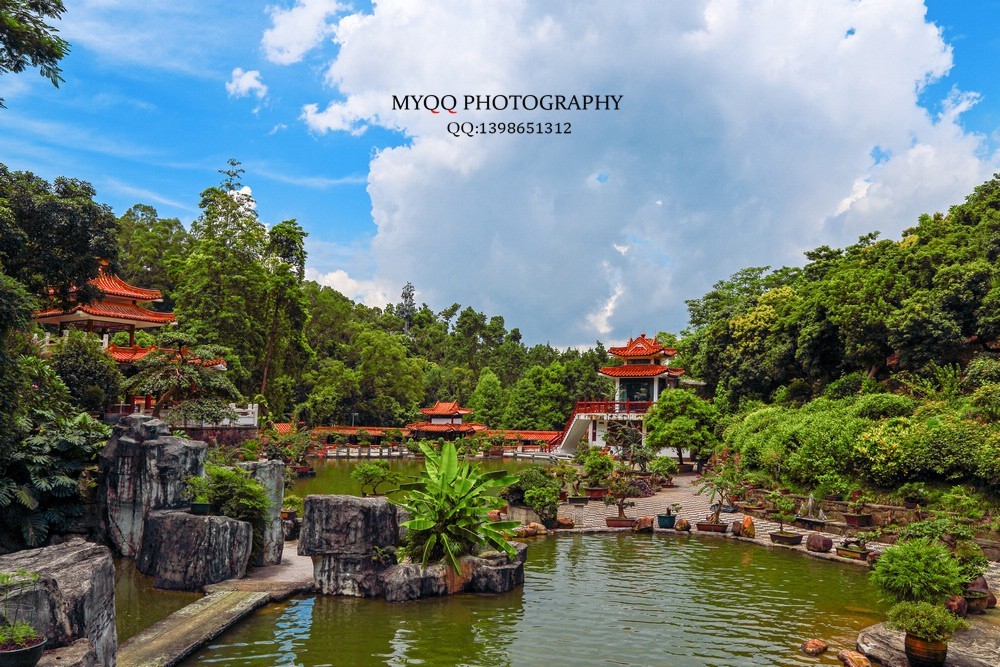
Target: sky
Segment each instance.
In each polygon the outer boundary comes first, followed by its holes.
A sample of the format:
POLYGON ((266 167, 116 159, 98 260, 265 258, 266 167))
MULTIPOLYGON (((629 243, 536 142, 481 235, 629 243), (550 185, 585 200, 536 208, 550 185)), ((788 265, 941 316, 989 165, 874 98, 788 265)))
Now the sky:
POLYGON ((229 157, 240 161, 264 223, 294 218, 307 230, 307 276, 373 307, 399 301, 403 284, 413 282, 417 300, 437 311, 456 303, 505 318, 530 344, 547 342, 560 347, 618 343, 643 332, 680 331, 688 324, 685 303, 745 266, 802 265, 802 252, 823 244, 842 247, 873 230, 895 239, 922 214, 948 210, 1000 169, 1000 31, 1000 0, 822 0, 639 0, 629 3, 571 0, 294 0, 205 2, 201 0, 66 0, 66 13, 55 25, 71 46, 58 90, 35 72, 0 75, 0 163, 50 179, 66 176, 87 180, 118 216, 138 202, 188 223, 198 217, 199 192, 220 182, 229 157), (606 101, 603 108, 579 108, 588 97, 606 101), (569 109, 521 108, 549 106, 558 95, 569 109), (541 131, 518 135, 518 123, 541 131))

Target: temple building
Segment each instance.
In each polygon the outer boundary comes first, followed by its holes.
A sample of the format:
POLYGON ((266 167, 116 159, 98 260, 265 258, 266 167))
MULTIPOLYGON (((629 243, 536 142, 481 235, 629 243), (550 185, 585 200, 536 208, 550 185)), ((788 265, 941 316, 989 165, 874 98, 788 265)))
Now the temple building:
POLYGON ((43 325, 58 326, 60 333, 72 327, 102 335, 112 357, 120 363, 133 361, 147 353, 149 349, 135 348, 135 330, 140 329, 154 329, 177 323, 174 313, 157 312, 139 304, 162 301, 162 294, 159 290, 136 287, 125 282, 102 266, 99 275, 89 282, 102 292, 102 298, 89 304, 72 304, 66 309, 54 307, 36 313, 32 320, 43 325), (129 348, 119 348, 109 347, 107 341, 110 335, 120 331, 127 331, 129 335, 129 348))
POLYGON ((405 429, 410 432, 415 439, 422 439, 443 437, 447 440, 452 440, 458 437, 465 437, 488 430, 487 425, 471 422, 463 422, 464 415, 472 415, 473 409, 461 407, 457 402, 445 402, 437 401, 434 406, 427 408, 421 408, 420 412, 428 418, 424 421, 408 424, 405 429))
POLYGON ((585 440, 591 445, 603 446, 609 423, 613 421, 628 421, 645 431, 643 424, 645 414, 663 391, 676 388, 685 370, 668 365, 671 357, 677 355, 675 349, 665 347, 654 338, 647 338, 644 333, 621 347, 609 347, 609 353, 624 363, 618 365, 599 368, 600 375, 614 379, 615 385, 614 394, 616 401, 578 401, 562 435, 560 450, 571 454, 581 440, 585 440))

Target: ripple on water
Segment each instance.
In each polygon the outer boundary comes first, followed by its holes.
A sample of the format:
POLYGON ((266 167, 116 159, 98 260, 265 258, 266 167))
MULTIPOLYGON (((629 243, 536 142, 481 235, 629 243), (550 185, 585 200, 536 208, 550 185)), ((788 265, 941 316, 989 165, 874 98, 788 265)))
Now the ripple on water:
POLYGON ((252 616, 185 664, 376 665, 666 665, 677 667, 713 665, 794 665, 838 664, 832 655, 811 659, 798 653, 799 644, 810 637, 847 638, 880 618, 882 612, 862 570, 727 540, 658 534, 644 536, 615 534, 565 537, 531 542, 524 588, 499 597, 464 595, 394 605, 382 601, 319 597, 296 599, 252 616))

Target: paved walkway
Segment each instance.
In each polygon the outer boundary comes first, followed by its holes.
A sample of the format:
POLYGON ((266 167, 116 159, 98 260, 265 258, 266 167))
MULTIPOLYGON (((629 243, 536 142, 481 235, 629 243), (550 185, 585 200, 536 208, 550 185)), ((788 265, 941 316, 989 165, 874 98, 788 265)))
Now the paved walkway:
POLYGON ((296 593, 310 590, 313 585, 313 568, 311 558, 297 555, 297 542, 285 542, 281 564, 254 569, 246 578, 223 581, 206 587, 206 596, 178 611, 130 639, 119 648, 117 663, 120 667, 166 667, 176 664, 243 618, 268 603, 282 600, 296 593))
MULTIPOLYGON (((697 475, 680 475, 675 478, 675 487, 662 490, 652 497, 635 499, 636 506, 627 510, 626 514, 631 517, 649 516, 664 512, 673 503, 679 503, 682 507, 677 516, 685 518, 692 524, 692 531, 697 533, 694 522, 704 520, 711 513, 709 494, 697 495, 697 475)), ((558 515, 573 519, 577 529, 585 531, 606 530, 605 517, 617 516, 617 507, 604 505, 603 501, 591 500, 585 505, 562 504, 558 515)), ((867 566, 864 562, 842 558, 833 553, 806 552, 804 540, 802 545, 793 547, 773 544, 770 540, 768 533, 778 530, 779 523, 753 516, 756 532, 754 539, 737 537, 728 532, 724 534, 712 533, 700 533, 705 535, 750 541, 767 547, 790 549, 811 556, 859 566, 867 566)), ((986 575, 992 589, 1000 589, 1000 562, 991 562, 986 575)), ((843 539, 842 535, 802 529, 786 524, 785 530, 806 535, 817 532, 831 538, 836 546, 843 539)), ((721 520, 730 523, 743 519, 745 515, 741 512, 721 514, 721 520)), ((870 541, 867 546, 874 551, 882 551, 890 545, 870 541)))

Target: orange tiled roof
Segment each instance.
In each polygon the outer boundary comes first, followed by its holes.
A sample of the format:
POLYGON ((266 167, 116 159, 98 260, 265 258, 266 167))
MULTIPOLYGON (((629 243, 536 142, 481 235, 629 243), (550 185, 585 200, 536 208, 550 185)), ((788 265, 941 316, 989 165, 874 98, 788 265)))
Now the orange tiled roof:
POLYGON ((273 426, 276 433, 280 435, 287 435, 293 432, 293 423, 273 423, 273 426))
MULTIPOLYGON (((168 353, 178 354, 176 349, 164 348, 159 348, 156 346, 147 347, 135 346, 117 346, 112 343, 106 349, 106 353, 115 361, 119 363, 133 363, 143 358, 153 351, 158 350, 168 353)), ((188 358, 187 363, 200 363, 204 366, 215 366, 226 363, 224 359, 215 359, 204 361, 194 358, 188 358)), ((188 348, 182 348, 185 354, 189 353, 188 348)))
POLYGON ((554 436, 561 435, 562 431, 544 431, 522 430, 499 430, 489 429, 489 435, 500 435, 510 440, 525 441, 550 441, 554 436))
POLYGON ((437 401, 435 405, 429 408, 421 408, 420 413, 430 416, 453 416, 471 414, 473 413, 473 409, 460 407, 457 402, 445 402, 437 401))
POLYGON ((133 304, 97 302, 87 305, 73 305, 66 311, 56 308, 43 311, 35 315, 34 320, 40 320, 73 313, 82 313, 95 319, 114 320, 131 320, 154 323, 160 325, 165 325, 173 322, 177 319, 173 313, 162 313, 149 310, 133 304))
POLYGON ((668 375, 672 377, 678 377, 684 373, 683 369, 651 364, 628 364, 620 366, 604 367, 599 369, 600 374, 611 377, 626 378, 631 377, 635 378, 656 377, 662 375, 668 375))
POLYGON ((487 430, 486 426, 482 424, 472 423, 440 424, 435 424, 428 422, 417 422, 419 423, 408 424, 406 428, 411 431, 446 433, 458 432, 463 433, 472 433, 487 430))
POLYGON ((160 290, 140 288, 127 283, 116 275, 108 273, 102 267, 97 278, 89 281, 107 295, 142 301, 157 301, 162 300, 162 294, 160 290))
MULTIPOLYGON (((313 434, 338 434, 348 436, 354 436, 358 435, 360 431, 365 431, 369 436, 378 437, 383 436, 385 432, 397 427, 351 426, 321 426, 312 428, 313 434)), ((409 433, 406 428, 401 429, 402 437, 408 437, 409 433)))
POLYGON ((610 347, 608 350, 610 354, 619 357, 646 357, 663 355, 668 356, 672 356, 676 355, 677 351, 671 348, 666 348, 654 338, 650 339, 643 333, 638 337, 633 339, 631 338, 626 346, 622 347, 610 347))

